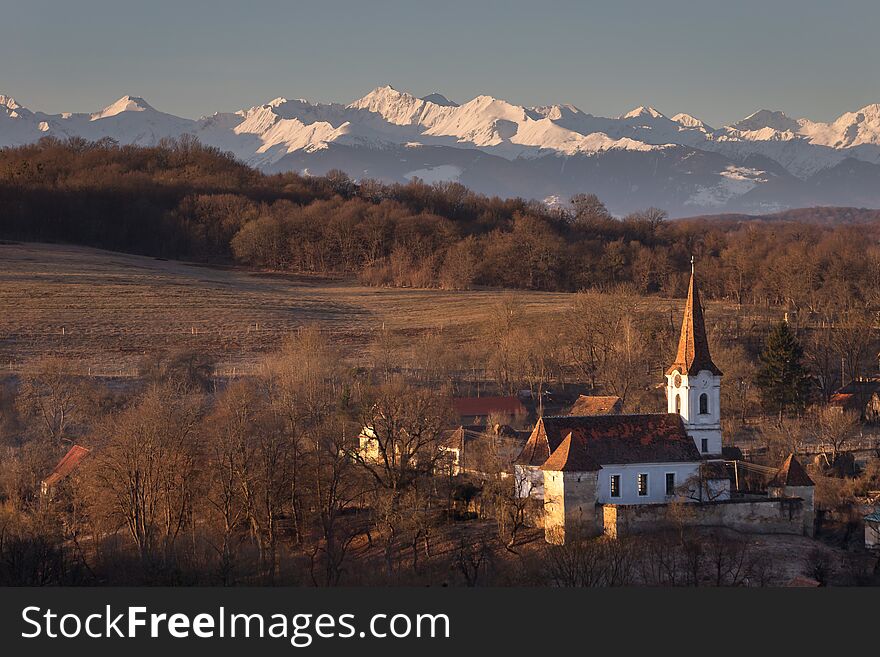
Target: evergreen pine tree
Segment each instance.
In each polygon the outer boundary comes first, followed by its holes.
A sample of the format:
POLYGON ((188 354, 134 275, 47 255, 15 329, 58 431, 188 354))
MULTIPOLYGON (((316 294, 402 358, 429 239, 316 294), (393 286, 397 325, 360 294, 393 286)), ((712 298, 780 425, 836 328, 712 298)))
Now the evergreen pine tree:
POLYGON ((774 328, 768 336, 763 350, 760 356, 760 366, 757 376, 757 381, 765 406, 778 412, 780 419, 785 412, 802 410, 806 404, 810 383, 810 379, 802 363, 803 350, 799 342, 787 323, 783 321, 774 328))

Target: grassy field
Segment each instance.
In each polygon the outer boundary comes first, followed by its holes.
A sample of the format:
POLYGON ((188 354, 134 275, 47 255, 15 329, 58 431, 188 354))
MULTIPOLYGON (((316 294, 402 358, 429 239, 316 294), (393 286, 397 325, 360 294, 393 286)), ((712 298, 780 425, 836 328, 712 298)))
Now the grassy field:
MULTIPOLYGON (((328 332, 352 364, 367 363, 369 348, 383 328, 397 347, 409 348, 414 338, 427 331, 441 331, 448 342, 465 345, 479 338, 503 290, 454 291, 365 287, 352 281, 213 267, 71 246, 28 243, 0 243, 0 374, 15 373, 46 354, 59 355, 81 363, 84 373, 106 376, 132 376, 144 354, 187 347, 216 356, 219 374, 251 372, 263 354, 277 348, 285 336, 305 325, 314 325, 328 332)), ((518 291, 524 314, 536 321, 551 321, 571 304, 573 294, 518 291)), ((737 308, 732 304, 712 302, 707 309, 709 321, 737 316, 747 331, 767 327, 767 310, 737 308)), ((675 335, 684 300, 646 297, 643 303, 669 321, 675 335)), ((674 350, 672 342, 657 352, 674 350)))
MULTIPOLYGON (((189 347, 216 355, 222 373, 236 368, 243 373, 254 367, 260 354, 276 348, 286 334, 310 323, 330 332, 354 362, 361 358, 382 326, 401 341, 428 330, 440 330, 464 344, 474 338, 501 292, 489 290, 461 292, 363 287, 352 282, 225 269, 69 246, 23 243, 0 244, 0 373, 14 373, 41 356, 55 353, 75 360, 94 375, 131 376, 144 352, 189 347)), ((566 293, 523 293, 527 314, 554 313, 569 305, 572 296, 566 293)))

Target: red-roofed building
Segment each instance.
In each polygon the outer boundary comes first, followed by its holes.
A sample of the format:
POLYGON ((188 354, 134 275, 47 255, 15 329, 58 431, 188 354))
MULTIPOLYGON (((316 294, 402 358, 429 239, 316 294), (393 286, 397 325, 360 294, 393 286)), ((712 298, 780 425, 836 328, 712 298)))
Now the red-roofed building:
POLYGON ((867 422, 880 422, 880 377, 863 377, 853 381, 836 391, 829 400, 829 405, 834 408, 838 408, 842 411, 857 413, 861 419, 867 422))
POLYGON ((694 500, 700 499, 700 491, 697 485, 703 460, 678 414, 661 414, 545 417, 539 421, 514 464, 521 495, 547 500, 544 488, 548 472, 599 472, 594 503, 639 504, 664 503, 683 495, 694 500), (687 491, 687 482, 691 482, 693 490, 687 491))
POLYGON ((457 398, 453 399, 453 407, 462 425, 485 425, 489 416, 494 416, 504 418, 510 421, 523 419, 527 414, 527 410, 517 396, 495 396, 493 397, 477 397, 457 398))
POLYGON ((49 475, 41 481, 41 491, 43 495, 48 495, 51 491, 56 486, 76 469, 85 457, 89 455, 90 450, 84 447, 77 445, 73 445, 61 459, 49 475))

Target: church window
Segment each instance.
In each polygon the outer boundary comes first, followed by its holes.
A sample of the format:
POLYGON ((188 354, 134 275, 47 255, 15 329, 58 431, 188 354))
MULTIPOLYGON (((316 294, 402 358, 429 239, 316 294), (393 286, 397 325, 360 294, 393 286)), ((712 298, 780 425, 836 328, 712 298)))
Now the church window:
POLYGON ((648 473, 640 473, 637 480, 638 486, 638 496, 648 496, 648 473))
POLYGON ((704 454, 708 452, 708 439, 704 438, 702 439, 701 440, 701 450, 704 454))
POLYGON ((708 396, 706 393, 702 393, 699 398, 699 413, 704 415, 708 413, 708 396))
POLYGON ((615 498, 620 496, 620 474, 612 474, 610 477, 610 496, 615 498))
POLYGON ((678 414, 682 413, 681 412, 681 396, 677 394, 675 398, 675 412, 678 414))
POLYGON ((666 473, 665 479, 666 489, 666 496, 674 495, 675 491, 675 473, 666 473))

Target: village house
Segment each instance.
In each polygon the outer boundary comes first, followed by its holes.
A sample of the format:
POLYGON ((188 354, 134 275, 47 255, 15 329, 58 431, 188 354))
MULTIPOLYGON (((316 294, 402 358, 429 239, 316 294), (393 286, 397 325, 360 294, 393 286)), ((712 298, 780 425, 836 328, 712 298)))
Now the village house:
MULTIPOLYGON (((462 397, 452 399, 453 409, 460 424, 446 431, 440 443, 439 447, 446 457, 443 461, 444 471, 454 476, 464 473, 481 474, 485 468, 486 463, 481 463, 490 451, 500 464, 510 470, 509 466, 522 449, 528 435, 511 428, 512 423, 520 424, 528 415, 528 410, 517 396, 490 396, 486 397, 462 397), (504 421, 488 425, 490 419, 504 421)), ((373 428, 365 425, 358 436, 358 452, 363 461, 375 463, 380 459, 380 447, 373 428)))
POLYGON ((447 455, 446 464, 449 472, 453 477, 461 474, 486 475, 488 469, 498 468, 503 476, 509 475, 513 461, 521 451, 530 433, 516 430, 507 425, 497 424, 491 427, 480 425, 462 426, 448 432, 440 447, 447 455))
POLYGON ((489 397, 465 397, 453 399, 453 408, 462 426, 475 425, 486 425, 490 417, 503 419, 504 423, 511 424, 522 421, 529 412, 517 396, 491 396, 489 397))
POLYGON ((811 533, 813 516, 812 482, 792 455, 776 476, 772 494, 759 499, 731 499, 730 482, 722 456, 720 393, 722 373, 711 359, 696 279, 692 270, 676 358, 666 372, 667 413, 631 415, 575 415, 540 418, 514 466, 518 496, 541 502, 544 508, 537 521, 544 526, 547 542, 564 543, 567 531, 614 536, 627 532, 647 531, 664 525, 674 502, 688 504, 687 522, 694 525, 729 526, 736 529, 788 533, 811 533))
POLYGON ((880 377, 860 377, 839 389, 832 395, 829 401, 829 406, 836 408, 844 412, 850 412, 857 413, 862 421, 873 423, 880 422, 880 377))
POLYGON ((82 461, 90 454, 90 450, 79 445, 73 445, 58 462, 50 474, 45 477, 41 482, 41 494, 45 497, 50 497, 55 488, 75 470, 76 470, 82 461))
POLYGON ((569 415, 574 416, 609 415, 616 415, 622 413, 622 400, 617 396, 598 396, 580 395, 569 411, 569 415))

